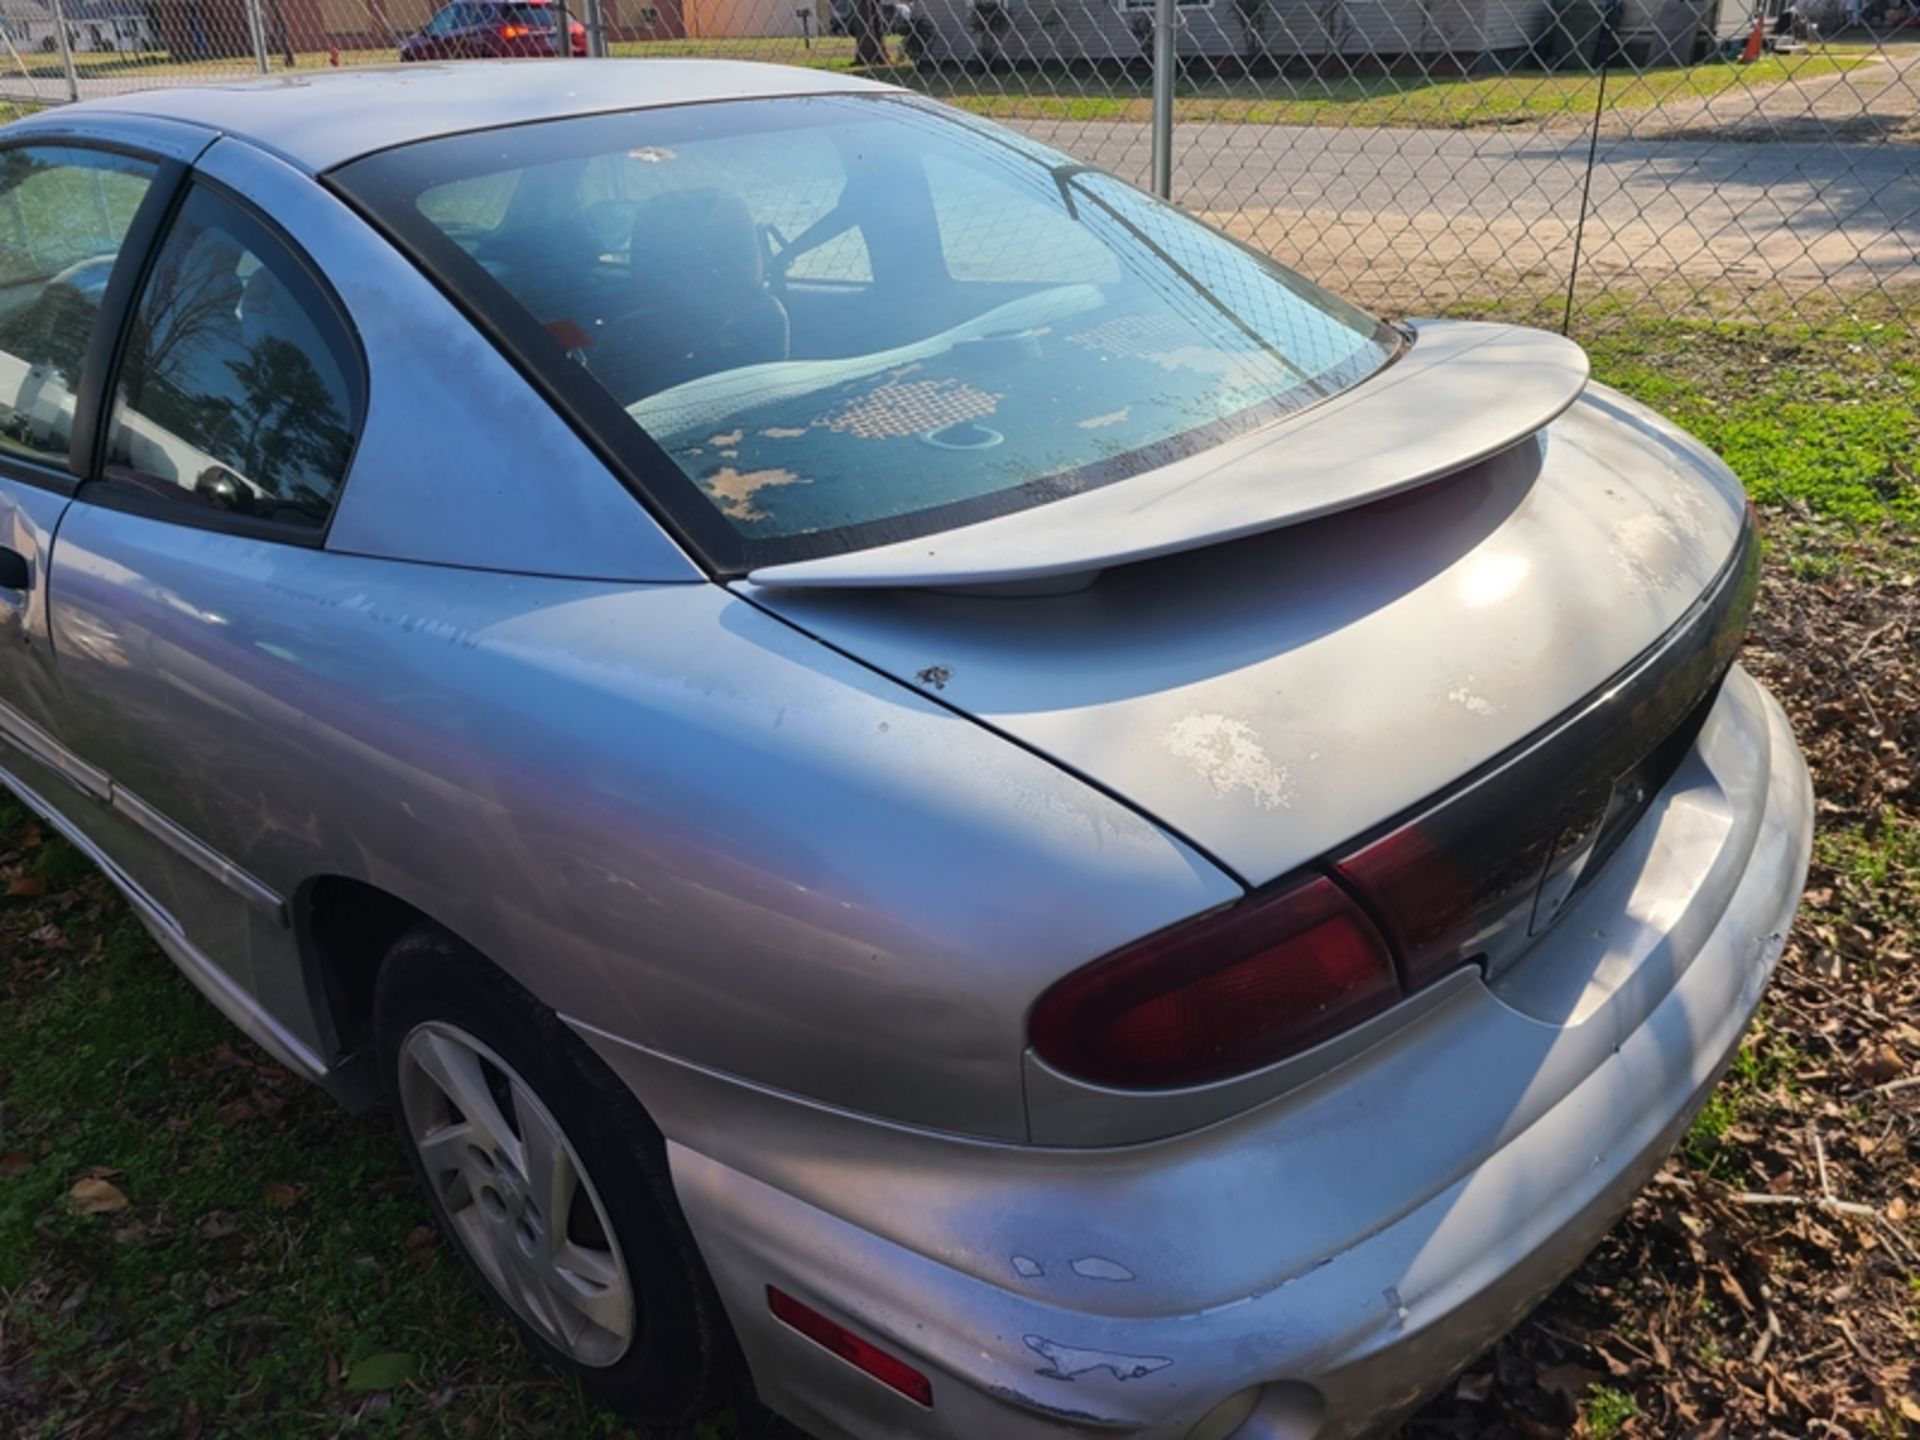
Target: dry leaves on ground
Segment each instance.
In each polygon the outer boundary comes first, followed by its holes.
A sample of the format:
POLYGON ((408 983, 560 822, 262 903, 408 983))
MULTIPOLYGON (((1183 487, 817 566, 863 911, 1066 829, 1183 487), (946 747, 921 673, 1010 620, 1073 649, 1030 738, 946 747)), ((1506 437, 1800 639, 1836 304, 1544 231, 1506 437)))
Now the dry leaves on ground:
MULTIPOLYGON (((1858 541, 1822 534, 1818 552, 1842 560, 1798 575, 1791 564, 1770 562, 1743 663, 1784 703, 1814 773, 1821 835, 1803 907, 1746 1055, 1716 1101, 1730 1106, 1724 1133, 1673 1158, 1593 1257, 1534 1314, 1406 1429, 1410 1440, 1566 1436, 1910 1435, 1920 1419, 1920 1232, 1912 1223, 1920 1204, 1920 933, 1920 878, 1908 863, 1920 819, 1913 777, 1920 722, 1920 545, 1892 530, 1858 541)), ((1773 529, 1812 522, 1806 515, 1773 517, 1773 529)))

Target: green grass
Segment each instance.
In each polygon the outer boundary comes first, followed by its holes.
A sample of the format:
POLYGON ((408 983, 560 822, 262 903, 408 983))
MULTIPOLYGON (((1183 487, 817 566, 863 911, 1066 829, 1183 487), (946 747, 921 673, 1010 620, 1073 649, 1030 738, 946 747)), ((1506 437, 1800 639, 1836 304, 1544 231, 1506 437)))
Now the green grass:
MULTIPOLYGON (((1176 89, 1176 120, 1343 126, 1469 127, 1592 115, 1600 98, 1598 76, 1528 71, 1505 75, 1412 75, 1366 74, 1321 78, 1280 75, 1186 80, 1176 89)), ((1016 72, 1003 74, 943 73, 918 76, 893 77, 973 112, 1000 118, 1146 122, 1150 113, 1149 85, 1144 76, 1108 75, 1051 82, 1016 72)), ((1608 76, 1604 109, 1632 110, 1841 73, 1869 62, 1865 54, 1833 47, 1792 57, 1769 57, 1749 66, 1721 62, 1608 76)))
POLYGON ((1740 1104, 1730 1092, 1722 1087, 1711 1094, 1692 1124, 1682 1146, 1682 1153, 1691 1167, 1730 1184, 1736 1177, 1734 1166, 1725 1158, 1724 1149, 1727 1136, 1739 1120, 1740 1104))
MULTIPOLYGON (((1759 505, 1772 511, 1768 528, 1793 574, 1812 580, 1833 572, 1842 562, 1820 536, 1803 545, 1793 532, 1802 513, 1869 531, 1886 524, 1920 531, 1920 290, 1913 287, 1848 297, 1827 293, 1793 295, 1677 280, 1617 293, 1582 288, 1573 305, 1572 337, 1587 350, 1595 377, 1664 413, 1723 457, 1759 505)), ((1472 299, 1440 309, 1449 315, 1560 329, 1563 298, 1534 288, 1511 300, 1472 299)))
MULTIPOLYGON (((856 69, 853 40, 839 37, 816 37, 808 44, 795 37, 620 42, 609 47, 613 57, 702 57, 753 60, 840 71, 856 69)), ((165 52, 75 53, 74 73, 81 79, 167 80, 192 77, 243 78, 260 73, 252 54, 183 60, 165 52)), ((337 68, 329 51, 297 52, 290 68, 281 54, 269 54, 269 71, 273 74, 398 63, 397 45, 340 51, 337 68)), ((59 55, 38 52, 25 56, 27 74, 39 79, 62 80, 66 74, 59 55)), ((897 37, 888 40, 893 63, 885 70, 912 75, 901 54, 897 37)), ((22 73, 9 57, 0 57, 0 86, 7 75, 22 73)))
POLYGON ((39 281, 73 263, 116 250, 149 186, 144 166, 115 157, 103 157, 86 164, 60 163, 37 167, 27 163, 7 167, 4 177, 6 201, 0 212, 0 287, 39 281))
POLYGON ((1581 1409, 1585 1434, 1595 1440, 1608 1440, 1621 1432, 1628 1422, 1639 1415, 1639 1407, 1633 1396, 1626 1391, 1601 1384, 1593 1384, 1581 1409))
MULTIPOLYGON (((837 71, 856 71, 855 43, 851 38, 816 36, 807 44, 797 37, 689 39, 613 43, 608 49, 615 58, 708 58, 741 60, 782 64, 837 71)), ((905 75, 900 83, 911 83, 912 69, 905 64, 897 36, 887 40, 889 54, 895 63, 876 73, 905 75)))
MULTIPOLYGON (((1891 521, 1906 527, 1920 527, 1920 487, 1915 468, 1920 452, 1920 345, 1910 308, 1878 302, 1864 309, 1805 321, 1779 316, 1762 323, 1676 316, 1610 313, 1603 304, 1577 307, 1575 336, 1587 347, 1598 377, 1662 411, 1723 456, 1761 506, 1805 506, 1817 515, 1865 527, 1891 521)), ((1794 561, 1812 572, 1830 562, 1816 550, 1794 561)))
MULTIPOLYGON (((181 60, 167 52, 77 52, 72 56, 75 75, 82 80, 161 80, 193 77, 216 78, 242 78, 260 73, 252 55, 181 60)), ((26 62, 24 71, 7 55, 0 67, 0 87, 7 77, 23 74, 42 80, 64 81, 66 71, 59 54, 35 52, 22 56, 26 62)), ((284 73, 287 69, 310 70, 332 68, 333 63, 328 51, 296 53, 294 67, 286 67, 281 55, 270 55, 271 73, 284 73)), ((340 58, 341 67, 395 63, 398 54, 393 48, 342 51, 340 58)))
POLYGON ((1681 1155, 1692 1168, 1726 1184, 1743 1185, 1749 1177, 1744 1173, 1746 1148, 1734 1142, 1733 1133, 1742 1122, 1758 1118, 1771 1109, 1788 1102, 1800 1092, 1795 1075, 1807 1060, 1800 1048, 1773 1029, 1766 1009, 1744 1042, 1720 1085, 1710 1094, 1681 1144, 1681 1155))
MULTIPOLYGON (((209 1434, 282 1437, 336 1434, 601 1436, 624 1433, 614 1419, 533 1366, 480 1302, 454 1258, 422 1228, 430 1220, 395 1140, 381 1117, 353 1118, 258 1055, 181 979, 86 861, 7 798, 0 799, 0 874, 45 882, 46 894, 0 899, 0 969, 11 997, 0 1009, 0 1430, 21 1440, 62 1435, 124 1400, 152 1407, 157 1416, 194 1416, 209 1434), (126 1210, 79 1214, 68 1196, 77 1181, 100 1172, 129 1201, 126 1210), (354 1380, 385 1384, 397 1372, 417 1377, 379 1395, 355 1392, 354 1380), (19 1405, 22 1384, 37 1396, 31 1409, 19 1405)), ((723 1432, 709 1424, 680 1434, 712 1438, 723 1432)))
MULTIPOLYGON (((1601 92, 1594 74, 1525 71, 1506 75, 1357 74, 1322 79, 1276 74, 1242 77, 1189 75, 1176 88, 1176 119, 1238 123, 1466 127, 1593 114, 1601 92)), ((1150 109, 1150 84, 1143 71, 1060 67, 1038 70, 918 70, 906 63, 897 36, 888 41, 892 63, 869 72, 981 114, 1001 118, 1146 122, 1150 109)), ((1768 56, 1747 67, 1724 61, 1617 73, 1608 76, 1604 109, 1628 111, 1841 74, 1871 62, 1871 47, 1834 44, 1794 56, 1768 56)), ((852 39, 820 36, 807 43, 796 37, 616 42, 610 52, 625 57, 696 56, 757 60, 838 71, 856 70, 852 39)), ((74 66, 81 79, 243 76, 258 72, 252 56, 185 61, 159 53, 75 54, 74 66)), ((396 51, 383 48, 341 52, 342 66, 391 63, 396 51)), ((27 56, 29 74, 58 81, 65 74, 58 55, 27 56)), ((295 70, 325 69, 333 62, 325 52, 296 54, 295 70)), ((288 69, 278 55, 270 58, 275 74, 288 69)))
MULTIPOLYGON (((1920 915, 1920 820, 1887 806, 1876 819, 1864 824, 1825 826, 1816 836, 1815 859, 1833 873, 1836 886, 1862 921, 1885 933, 1895 933, 1912 925, 1914 916, 1920 915)), ((1871 952, 1859 962, 1871 974, 1882 962, 1871 952)))
POLYGON ((1825 828, 1816 839, 1817 858, 1867 895, 1880 896, 1897 905, 1904 898, 1911 908, 1920 909, 1920 880, 1920 824, 1887 807, 1873 827, 1825 828))

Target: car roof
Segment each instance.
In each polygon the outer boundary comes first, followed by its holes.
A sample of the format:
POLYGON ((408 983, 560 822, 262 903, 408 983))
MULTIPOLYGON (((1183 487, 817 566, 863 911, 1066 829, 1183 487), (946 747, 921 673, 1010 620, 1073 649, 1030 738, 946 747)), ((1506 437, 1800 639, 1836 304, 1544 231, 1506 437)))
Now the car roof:
POLYGON ((691 59, 504 60, 361 67, 168 86, 61 107, 53 114, 100 123, 115 115, 149 117, 195 125, 257 145, 314 174, 380 150, 445 135, 576 115, 693 104, 719 100, 843 93, 896 93, 897 87, 820 70, 745 62, 691 59))

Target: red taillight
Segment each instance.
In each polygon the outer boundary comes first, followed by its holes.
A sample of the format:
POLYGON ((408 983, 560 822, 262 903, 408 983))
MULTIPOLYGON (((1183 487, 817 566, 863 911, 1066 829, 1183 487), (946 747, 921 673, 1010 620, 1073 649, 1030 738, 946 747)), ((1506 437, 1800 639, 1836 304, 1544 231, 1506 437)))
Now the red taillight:
POLYGON ((513 40, 527 38, 532 34, 530 27, 523 25, 505 25, 500 28, 499 33, 500 38, 504 40, 513 40))
POLYGON ((1205 1083, 1263 1067, 1326 1039, 1394 1003, 1400 994, 1391 953, 1376 928, 1340 888, 1321 875, 1310 875, 1148 937, 1066 976, 1043 995, 1031 1015, 1030 1038, 1038 1057, 1064 1074, 1123 1089, 1162 1089, 1205 1083))
POLYGON ((1417 821, 1413 821, 1332 862, 1332 868, 1369 907, 1400 947, 1405 983, 1414 992, 1455 969, 1474 948, 1472 941, 1497 899, 1518 884, 1530 904, 1544 858, 1543 851, 1518 844, 1505 853, 1506 827, 1502 827, 1487 859, 1463 837, 1450 836, 1453 851, 1480 863, 1465 871, 1417 821))
POLYGON ((925 1375, 772 1285, 766 1287, 770 1311, 777 1319, 850 1364, 922 1406, 931 1409, 933 1402, 931 1382, 925 1375))

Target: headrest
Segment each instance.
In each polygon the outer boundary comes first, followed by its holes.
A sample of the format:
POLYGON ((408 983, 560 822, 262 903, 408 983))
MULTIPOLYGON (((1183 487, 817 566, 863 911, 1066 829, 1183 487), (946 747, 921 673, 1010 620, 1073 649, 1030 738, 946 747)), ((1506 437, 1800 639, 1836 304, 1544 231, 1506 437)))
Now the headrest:
POLYGON ((633 219, 631 260, 635 276, 676 287, 717 285, 733 289, 760 289, 764 282, 763 253, 759 231, 745 202, 737 195, 709 187, 667 193, 642 202, 633 219))

